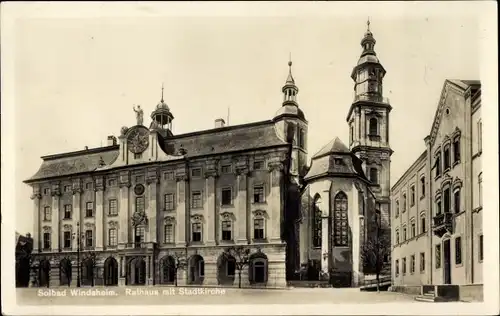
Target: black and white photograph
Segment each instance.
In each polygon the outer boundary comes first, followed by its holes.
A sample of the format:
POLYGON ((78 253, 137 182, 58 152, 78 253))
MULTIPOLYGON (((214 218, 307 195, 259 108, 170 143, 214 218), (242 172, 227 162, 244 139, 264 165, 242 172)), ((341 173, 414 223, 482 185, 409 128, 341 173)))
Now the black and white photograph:
POLYGON ((2 2, 2 302, 8 315, 81 315, 90 313, 115 315, 386 314, 494 314, 499 313, 497 19, 495 2, 482 1, 382 2, 76 2, 2 2))

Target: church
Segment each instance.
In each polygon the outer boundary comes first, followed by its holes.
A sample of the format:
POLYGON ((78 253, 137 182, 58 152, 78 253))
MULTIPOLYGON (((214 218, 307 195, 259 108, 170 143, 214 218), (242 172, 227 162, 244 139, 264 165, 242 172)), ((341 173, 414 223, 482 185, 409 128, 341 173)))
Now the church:
POLYGON ((217 119, 212 129, 176 135, 172 129, 174 113, 163 97, 151 113, 149 122, 145 122, 143 109, 135 106, 136 121, 134 125, 122 127, 117 136, 109 136, 107 146, 44 156, 39 170, 24 182, 32 187, 33 211, 34 218, 32 286, 87 285, 152 285, 163 284, 236 286, 240 271, 242 286, 283 287, 305 266, 316 267, 318 274, 333 274, 349 286, 358 286, 363 276, 360 260, 360 248, 374 221, 377 209, 385 225, 389 208, 389 174, 391 150, 389 144, 389 114, 392 108, 381 92, 385 71, 374 51, 375 40, 369 28, 361 42, 363 52, 351 75, 355 83, 355 98, 346 119, 350 134, 349 147, 336 137, 312 157, 310 165, 307 160, 308 121, 297 100, 299 90, 295 82, 290 60, 288 76, 282 88, 283 102, 272 119, 227 127, 223 119, 217 119), (241 271, 237 270, 237 259, 223 254, 234 246, 249 249, 248 263, 241 271), (182 261, 186 263, 181 269, 177 263, 182 261))

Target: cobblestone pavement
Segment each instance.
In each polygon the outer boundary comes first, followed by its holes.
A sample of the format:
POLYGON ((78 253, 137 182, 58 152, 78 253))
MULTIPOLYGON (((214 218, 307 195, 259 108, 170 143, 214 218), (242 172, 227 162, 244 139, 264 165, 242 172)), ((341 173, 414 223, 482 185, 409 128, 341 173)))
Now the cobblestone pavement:
POLYGON ((330 304, 335 303, 348 304, 365 303, 416 302, 412 296, 393 292, 362 292, 358 289, 352 288, 343 289, 329 288, 300 288, 278 289, 248 289, 226 288, 156 287, 122 287, 66 288, 62 287, 49 289, 45 288, 41 289, 35 288, 17 289, 17 304, 22 305, 88 305, 151 305, 174 304, 322 304, 330 304))

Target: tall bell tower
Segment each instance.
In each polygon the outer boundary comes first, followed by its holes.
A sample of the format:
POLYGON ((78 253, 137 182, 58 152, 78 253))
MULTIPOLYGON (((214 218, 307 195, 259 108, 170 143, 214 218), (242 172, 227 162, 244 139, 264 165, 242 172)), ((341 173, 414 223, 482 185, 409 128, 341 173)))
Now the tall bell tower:
POLYGON ((390 158, 393 152, 389 143, 389 115, 392 108, 388 99, 383 96, 383 81, 386 71, 380 62, 374 49, 376 41, 370 29, 370 22, 368 19, 366 32, 361 42, 362 52, 357 64, 353 69, 351 76, 354 82, 354 99, 347 116, 350 137, 349 142, 351 151, 363 161, 363 168, 366 176, 371 182, 371 190, 375 194, 382 216, 382 221, 388 224, 390 205, 390 158))

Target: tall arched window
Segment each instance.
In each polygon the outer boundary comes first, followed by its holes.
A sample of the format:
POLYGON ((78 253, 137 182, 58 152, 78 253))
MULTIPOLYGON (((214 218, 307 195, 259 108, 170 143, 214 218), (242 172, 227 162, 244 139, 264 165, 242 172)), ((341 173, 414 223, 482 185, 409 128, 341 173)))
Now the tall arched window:
POLYGON ((336 196, 334 200, 334 221, 335 223, 334 230, 335 246, 348 246, 348 203, 346 194, 343 192, 339 192, 336 196))
POLYGON ((313 221, 312 225, 313 243, 313 247, 321 247, 322 243, 322 212, 320 206, 321 201, 319 197, 318 196, 315 200, 313 207, 313 221))
POLYGON ((369 123, 369 135, 374 136, 378 136, 378 120, 375 118, 370 118, 369 123))

